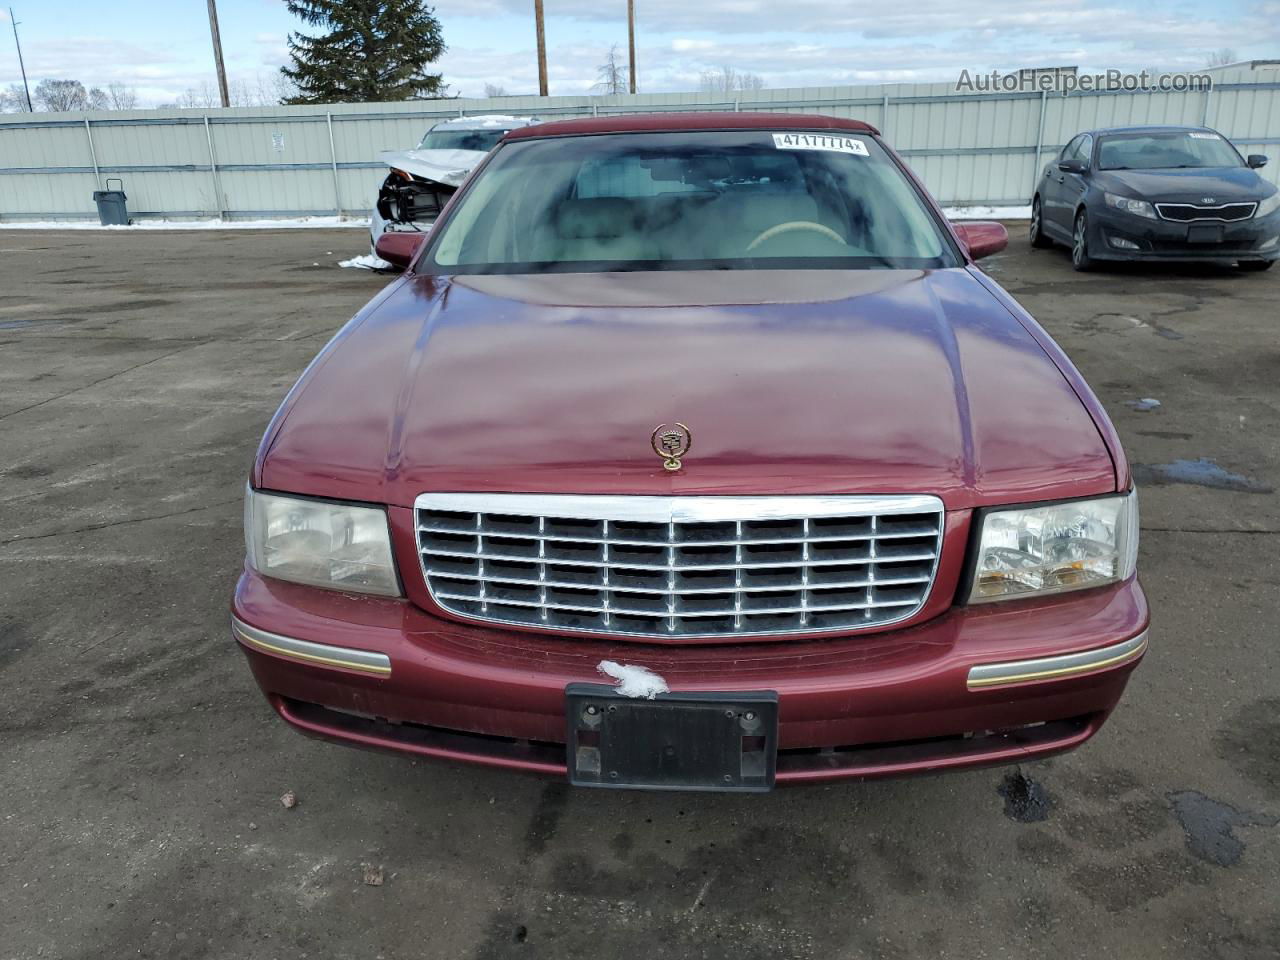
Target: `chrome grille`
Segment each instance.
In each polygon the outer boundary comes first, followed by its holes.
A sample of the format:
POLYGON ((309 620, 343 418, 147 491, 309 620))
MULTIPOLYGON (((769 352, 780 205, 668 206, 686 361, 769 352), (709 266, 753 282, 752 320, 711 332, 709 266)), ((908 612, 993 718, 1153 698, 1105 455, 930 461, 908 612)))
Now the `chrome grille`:
POLYGON ((801 633, 864 628, 904 620, 919 610, 929 593, 941 547, 942 503, 932 496, 770 497, 654 497, 491 494, 424 494, 416 500, 416 526, 423 571, 432 596, 443 608, 468 617, 495 622, 643 637, 687 637, 801 633))
POLYGON ((1205 205, 1170 203, 1159 203, 1155 205, 1159 214, 1163 219, 1178 222, 1190 222, 1204 220, 1227 222, 1246 220, 1253 216, 1257 205, 1253 202, 1241 202, 1213 206, 1205 205))

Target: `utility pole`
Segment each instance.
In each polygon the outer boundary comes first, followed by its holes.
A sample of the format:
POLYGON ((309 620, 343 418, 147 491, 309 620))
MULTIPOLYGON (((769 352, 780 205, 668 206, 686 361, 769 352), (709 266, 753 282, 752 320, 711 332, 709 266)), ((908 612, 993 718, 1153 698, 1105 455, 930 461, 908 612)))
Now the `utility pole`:
POLYGON ((534 6, 536 26, 536 36, 539 82, 539 96, 548 96, 548 89, 545 38, 543 0, 534 0, 534 6))
POLYGON ((17 30, 18 24, 13 12, 13 8, 9 7, 9 13, 10 19, 13 29, 15 44, 17 51, 23 83, 27 108, 27 112, 33 112, 33 110, 31 98, 17 30))
POLYGON ((629 92, 633 94, 637 93, 636 60, 635 33, 635 0, 628 0, 628 28, 629 50, 629 92))
POLYGON ((228 88, 225 70, 216 9, 216 0, 207 0, 209 19, 221 101, 221 105, 225 108, 230 106, 228 88))

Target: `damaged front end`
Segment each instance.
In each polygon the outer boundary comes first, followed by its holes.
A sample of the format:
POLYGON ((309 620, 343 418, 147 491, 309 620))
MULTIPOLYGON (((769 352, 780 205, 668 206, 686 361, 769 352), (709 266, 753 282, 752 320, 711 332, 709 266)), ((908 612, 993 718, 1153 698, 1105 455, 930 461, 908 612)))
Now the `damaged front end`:
POLYGON ((399 230, 425 230, 432 225, 449 199, 458 190, 456 186, 414 175, 404 170, 393 167, 381 185, 376 205, 378 215, 386 225, 386 229, 399 230))

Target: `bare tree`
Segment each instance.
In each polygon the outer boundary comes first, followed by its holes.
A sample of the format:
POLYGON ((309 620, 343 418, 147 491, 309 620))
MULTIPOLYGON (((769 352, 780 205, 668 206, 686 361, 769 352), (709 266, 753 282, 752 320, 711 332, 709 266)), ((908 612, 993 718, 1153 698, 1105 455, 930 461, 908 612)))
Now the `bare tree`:
POLYGON ((189 88, 177 97, 177 107, 182 108, 212 108, 221 104, 220 94, 208 80, 203 80, 199 86, 189 88))
POLYGON ((507 90, 503 86, 490 83, 484 83, 484 97, 488 98, 492 98, 508 96, 507 90))
POLYGON ((88 95, 82 83, 77 80, 55 79, 44 79, 38 84, 33 93, 33 101, 43 110, 50 112, 76 111, 88 109, 88 95))
POLYGON ((718 94, 731 94, 761 90, 764 85, 762 78, 755 73, 741 72, 727 64, 716 70, 704 71, 700 77, 700 88, 702 92, 718 94))
POLYGON ((116 110, 135 110, 138 105, 138 97, 135 89, 120 83, 110 83, 106 89, 106 94, 109 101, 109 109, 116 110))
POLYGON ((1239 62, 1239 58, 1235 50, 1231 48, 1222 48, 1209 54, 1206 61, 1206 66, 1211 67, 1223 66, 1239 62))
POLYGON ((298 95, 298 88, 292 81, 279 70, 273 70, 264 75, 259 73, 256 79, 260 104, 264 106, 271 106, 281 104, 298 95))
POLYGON ((92 87, 87 92, 87 109, 97 111, 104 111, 110 109, 110 100, 107 92, 98 87, 92 87))
POLYGON ((14 83, 9 85, 7 89, 0 89, 0 113, 17 113, 28 112, 26 96, 24 88, 21 84, 14 83))
POLYGON ((625 93, 628 88, 627 71, 620 61, 617 43, 610 47, 605 62, 598 67, 597 74, 598 79, 591 89, 610 95, 625 93))

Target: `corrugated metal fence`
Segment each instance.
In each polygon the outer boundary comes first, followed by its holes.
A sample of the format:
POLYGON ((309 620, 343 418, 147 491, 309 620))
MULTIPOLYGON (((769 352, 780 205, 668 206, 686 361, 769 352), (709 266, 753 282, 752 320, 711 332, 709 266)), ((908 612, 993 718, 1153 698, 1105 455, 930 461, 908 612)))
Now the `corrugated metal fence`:
POLYGON ((1242 152, 1267 153, 1272 162, 1263 172, 1275 180, 1280 167, 1280 75, 1239 69, 1218 74, 1211 92, 1159 93, 956 93, 952 84, 809 88, 755 91, 734 100, 710 94, 649 94, 603 97, 530 97, 292 107, 0 116, 0 220, 86 219, 96 216, 90 194, 110 177, 123 179, 133 217, 193 217, 266 218, 368 213, 383 167, 375 160, 380 151, 412 147, 430 125, 443 118, 490 113, 532 115, 547 119, 640 112, 701 110, 815 112, 863 119, 877 126, 911 163, 940 201, 948 205, 1027 204, 1037 170, 1077 131, 1092 127, 1137 123, 1209 124, 1233 140, 1242 152))

